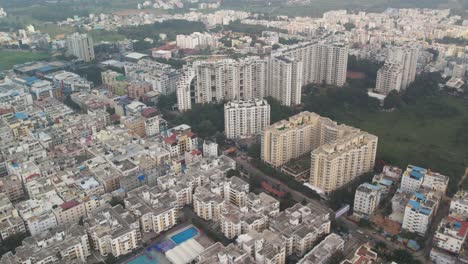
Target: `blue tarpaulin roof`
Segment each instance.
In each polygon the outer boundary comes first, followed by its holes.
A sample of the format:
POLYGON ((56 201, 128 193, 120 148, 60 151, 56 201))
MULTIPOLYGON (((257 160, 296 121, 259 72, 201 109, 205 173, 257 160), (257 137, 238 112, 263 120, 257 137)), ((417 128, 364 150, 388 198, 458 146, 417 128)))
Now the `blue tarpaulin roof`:
POLYGON ((16 118, 19 119, 28 119, 28 115, 22 112, 16 112, 15 115, 16 118))
POLYGON ((412 249, 416 251, 418 251, 420 248, 419 244, 414 240, 410 239, 407 244, 408 248, 412 249))

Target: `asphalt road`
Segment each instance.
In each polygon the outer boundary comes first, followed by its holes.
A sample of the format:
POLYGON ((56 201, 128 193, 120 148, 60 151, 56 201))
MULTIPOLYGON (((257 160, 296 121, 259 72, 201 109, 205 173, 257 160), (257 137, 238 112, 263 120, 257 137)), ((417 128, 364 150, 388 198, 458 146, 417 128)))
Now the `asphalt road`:
POLYGON ((316 206, 325 209, 330 209, 327 205, 321 203, 321 202, 314 199, 311 199, 300 192, 290 188, 279 180, 276 179, 264 173, 249 163, 248 160, 245 160, 238 156, 234 158, 238 165, 242 167, 242 171, 243 171, 249 174, 253 174, 258 175, 264 180, 268 183, 272 185, 280 185, 280 191, 289 192, 294 200, 301 203, 304 199, 310 203, 314 204, 316 206))

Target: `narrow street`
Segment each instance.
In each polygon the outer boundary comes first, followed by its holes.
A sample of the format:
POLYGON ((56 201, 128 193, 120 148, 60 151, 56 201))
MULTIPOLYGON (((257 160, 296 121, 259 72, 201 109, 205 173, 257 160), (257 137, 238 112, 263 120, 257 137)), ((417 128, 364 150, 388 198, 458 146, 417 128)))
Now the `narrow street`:
POLYGON ((290 188, 282 182, 264 173, 252 165, 247 161, 238 156, 234 158, 238 165, 242 166, 242 170, 249 174, 254 174, 260 176, 264 180, 270 184, 279 185, 280 187, 280 191, 289 192, 294 200, 298 202, 305 200, 313 204, 318 207, 329 209, 326 205, 322 204, 321 202, 314 199, 311 199, 300 192, 290 188))
MULTIPOLYGON (((401 249, 406 249, 406 247, 400 244, 389 241, 383 236, 375 232, 375 230, 360 227, 355 223, 344 217, 339 219, 345 224, 349 231, 348 237, 349 241, 355 240, 360 243, 355 243, 349 246, 345 252, 348 255, 353 254, 354 250, 360 245, 368 242, 372 242, 374 243, 379 241, 385 243, 388 249, 394 250, 401 249), (357 231, 360 230, 362 234, 357 231)), ((239 166, 245 173, 257 175, 270 184, 280 186, 280 191, 289 192, 295 201, 300 202, 305 199, 307 201, 319 207, 329 209, 327 205, 319 201, 309 198, 300 192, 290 188, 279 180, 264 173, 252 165, 249 161, 238 156, 234 158, 239 166)), ((450 201, 450 198, 444 197, 437 213, 433 220, 431 227, 428 234, 432 237, 439 223, 448 213, 450 201)), ((429 254, 432 242, 430 238, 425 245, 421 245, 424 249, 418 252, 412 252, 412 255, 422 263, 429 263, 426 258, 429 254)), ((468 167, 460 183, 468 176, 468 167)))

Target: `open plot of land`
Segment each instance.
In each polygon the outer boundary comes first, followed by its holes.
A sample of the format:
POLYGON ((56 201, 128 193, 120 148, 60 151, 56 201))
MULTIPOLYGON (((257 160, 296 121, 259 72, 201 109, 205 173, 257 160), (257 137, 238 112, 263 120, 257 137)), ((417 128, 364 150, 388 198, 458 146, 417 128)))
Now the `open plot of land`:
POLYGON ((442 96, 430 98, 420 99, 416 104, 406 106, 392 112, 373 112, 361 111, 349 108, 342 111, 335 111, 333 120, 351 125, 379 136, 378 158, 402 167, 412 164, 428 168, 451 177, 451 192, 456 187, 468 163, 468 141, 459 138, 468 136, 468 132, 464 125, 468 120, 468 100, 454 97, 442 96))
POLYGON ((88 33, 92 38, 94 43, 105 42, 105 41, 112 42, 120 41, 125 39, 125 36, 120 34, 119 33, 115 31, 99 30, 93 30, 88 32, 88 33))
POLYGON ((49 53, 45 52, 18 51, 12 50, 0 50, 0 70, 7 70, 12 68, 15 64, 19 64, 31 61, 34 61, 41 60, 49 58, 49 53))

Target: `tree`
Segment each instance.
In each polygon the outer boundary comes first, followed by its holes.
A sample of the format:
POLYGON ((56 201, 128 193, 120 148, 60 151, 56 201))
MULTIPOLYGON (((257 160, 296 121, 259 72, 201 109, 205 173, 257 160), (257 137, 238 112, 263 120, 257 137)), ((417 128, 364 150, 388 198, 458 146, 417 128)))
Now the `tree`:
POLYGON ((144 51, 149 49, 153 47, 153 46, 154 45, 149 42, 145 41, 141 39, 133 43, 133 47, 134 51, 144 51))
POLYGON ((21 246, 23 240, 27 237, 25 233, 19 233, 17 234, 13 234, 3 240, 2 244, 1 242, 0 252, 2 255, 6 253, 6 252, 13 251, 18 247, 21 246))
POLYGON ((109 202, 110 205, 114 207, 115 206, 120 204, 121 205, 123 206, 121 207, 125 207, 125 205, 123 199, 119 197, 115 196, 113 196, 109 202))
POLYGON ((276 50, 280 48, 280 45, 276 44, 275 43, 272 47, 273 50, 276 50))
POLYGON ((172 120, 168 119, 168 121, 172 121, 177 124, 186 124, 191 126, 193 131, 197 134, 202 138, 210 138, 214 137, 218 133, 222 133, 224 130, 224 104, 220 103, 221 104, 196 104, 192 106, 192 109, 184 112, 175 119, 172 120))
POLYGON ((248 148, 247 155, 252 158, 256 159, 260 159, 261 149, 261 145, 257 143, 254 143, 248 148))
POLYGON ((203 120, 197 128, 197 133, 200 137, 205 138, 211 137, 212 136, 217 132, 216 128, 210 120, 203 120))
POLYGON ((274 123, 284 119, 286 119, 293 115, 297 113, 298 111, 290 107, 285 106, 281 104, 278 100, 272 97, 269 97, 265 98, 270 105, 270 111, 271 123, 274 123))
POLYGON ((411 253, 406 250, 398 249, 392 252, 391 260, 395 261, 396 263, 415 264, 420 264, 421 262, 415 259, 414 258, 411 253))
POLYGON ((115 256, 111 253, 110 253, 105 260, 105 263, 108 264, 113 264, 117 263, 117 260, 115 256))
POLYGON ((385 97, 384 102, 383 108, 385 109, 389 109, 398 108, 402 106, 403 102, 399 94, 396 90, 393 90, 385 97))
POLYGON ((339 264, 343 261, 345 257, 342 251, 338 251, 334 252, 327 262, 327 264, 339 264))
POLYGON ((158 100, 156 105, 159 110, 164 111, 168 111, 172 110, 172 106, 176 104, 177 102, 177 97, 176 93, 171 93, 173 94, 165 95, 163 94, 158 97, 158 100))
POLYGON ((240 176, 240 172, 239 171, 234 169, 230 169, 226 174, 227 179, 228 178, 232 178, 231 177, 235 176, 239 177, 240 176))
POLYGON ((437 95, 439 92, 439 88, 438 84, 442 82, 442 78, 439 72, 433 73, 424 73, 416 77, 416 80, 410 84, 408 88, 405 91, 403 98, 404 102, 408 103, 413 103, 422 97, 428 97, 437 95))
POLYGON ((81 109, 79 105, 72 100, 70 95, 67 95, 63 103, 71 108, 76 111, 80 111, 81 109))
POLYGON ((346 23, 343 25, 347 31, 351 31, 352 29, 356 27, 355 24, 349 22, 347 23, 346 23))

